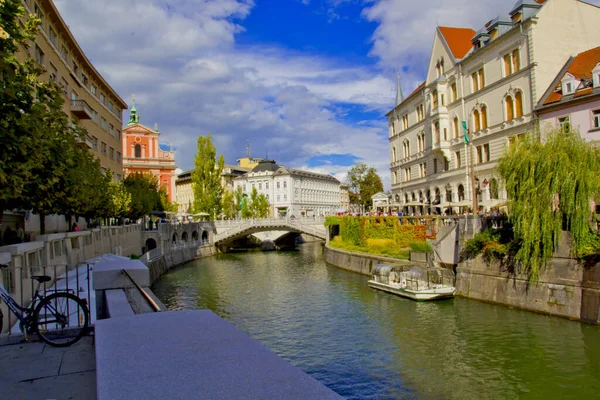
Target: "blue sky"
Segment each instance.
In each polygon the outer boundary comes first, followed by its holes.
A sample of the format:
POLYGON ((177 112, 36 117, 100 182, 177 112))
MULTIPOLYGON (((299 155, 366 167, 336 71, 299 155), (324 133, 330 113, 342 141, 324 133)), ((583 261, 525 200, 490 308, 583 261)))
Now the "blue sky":
POLYGON ((386 113, 393 107, 397 70, 403 70, 402 86, 405 94, 410 93, 424 78, 436 25, 471 27, 476 30, 499 13, 508 13, 515 0, 476 0, 477 12, 472 12, 472 0, 86 0, 53 0, 79 43, 96 67, 127 103, 133 93, 142 124, 152 127, 158 122, 162 142, 176 146, 176 162, 182 170, 192 169, 198 135, 211 133, 218 152, 230 163, 245 155, 247 141, 252 142, 252 156, 264 157, 266 152, 281 165, 332 174, 342 181, 353 162, 361 161, 377 169, 387 189, 390 185, 389 156, 386 113))

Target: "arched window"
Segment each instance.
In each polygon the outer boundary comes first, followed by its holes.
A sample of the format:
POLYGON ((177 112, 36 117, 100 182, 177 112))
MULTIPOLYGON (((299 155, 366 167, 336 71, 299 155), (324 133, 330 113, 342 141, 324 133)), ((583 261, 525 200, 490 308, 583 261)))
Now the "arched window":
POLYGON ((521 92, 517 92, 515 95, 516 119, 522 116, 523 114, 522 93, 521 92))
POLYGON ((454 138, 459 138, 459 122, 457 117, 455 117, 453 121, 454 133, 454 138))
POLYGON ((477 132, 481 130, 480 118, 480 114, 478 110, 474 110, 473 115, 474 128, 474 132, 477 132))
POLYGON ((490 198, 491 199, 498 199, 499 197, 498 183, 497 183, 496 179, 491 179, 489 184, 490 198))
POLYGON ((488 125, 487 118, 487 108, 485 105, 481 107, 481 129, 487 129, 488 125))
POLYGON ((136 144, 135 147, 135 158, 141 158, 141 146, 140 144, 136 144))
POLYGON ((513 100, 511 96, 507 96, 505 99, 506 119, 506 121, 510 121, 510 120, 514 119, 514 109, 513 100))
POLYGON ((397 193, 395 196, 395 202, 398 203, 400 202, 400 197, 397 193))
POLYGON ((464 186, 462 184, 458 186, 458 201, 462 201, 465 200, 464 186))
POLYGON ((393 161, 396 162, 397 160, 397 153, 395 145, 393 148, 393 161))

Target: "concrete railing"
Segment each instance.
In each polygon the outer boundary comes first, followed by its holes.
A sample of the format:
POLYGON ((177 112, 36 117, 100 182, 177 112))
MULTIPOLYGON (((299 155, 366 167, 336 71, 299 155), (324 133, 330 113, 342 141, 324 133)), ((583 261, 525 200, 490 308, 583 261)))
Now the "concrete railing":
POLYGON ((259 231, 260 229, 271 228, 278 230, 282 229, 285 230, 293 229, 322 239, 326 239, 326 230, 324 226, 324 218, 316 217, 318 218, 277 218, 255 219, 243 220, 239 223, 234 225, 230 225, 228 229, 218 230, 215 239, 215 243, 240 234, 248 230, 254 230, 259 231))

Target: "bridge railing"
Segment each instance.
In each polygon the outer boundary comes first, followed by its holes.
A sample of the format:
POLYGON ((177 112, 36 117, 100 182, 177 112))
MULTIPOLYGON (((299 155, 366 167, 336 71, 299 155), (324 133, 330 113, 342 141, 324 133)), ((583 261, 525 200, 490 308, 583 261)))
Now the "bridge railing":
POLYGON ((241 220, 238 224, 229 226, 228 229, 217 229, 217 233, 214 240, 217 242, 226 238, 240 233, 253 227, 284 227, 296 229, 317 237, 324 237, 325 233, 324 228, 320 229, 315 226, 324 227, 324 217, 292 218, 286 217, 288 218, 273 218, 255 219, 241 220))

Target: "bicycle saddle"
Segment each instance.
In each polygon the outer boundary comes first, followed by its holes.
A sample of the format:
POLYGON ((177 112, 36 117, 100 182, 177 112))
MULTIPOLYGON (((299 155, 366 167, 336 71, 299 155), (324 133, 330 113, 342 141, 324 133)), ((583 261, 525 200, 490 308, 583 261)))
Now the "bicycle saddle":
POLYGON ((39 276, 31 276, 31 279, 38 281, 40 283, 51 281, 51 277, 46 275, 43 275, 39 276))

